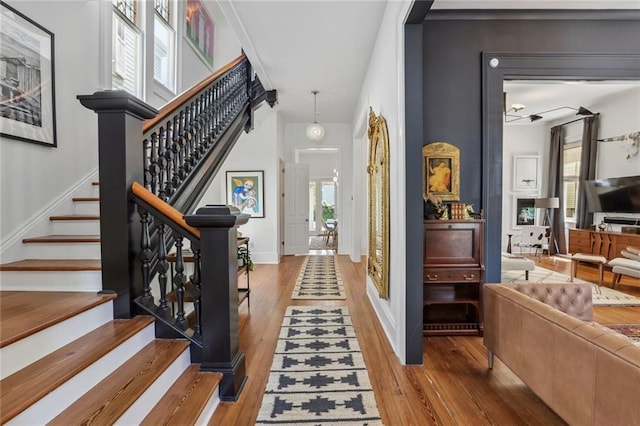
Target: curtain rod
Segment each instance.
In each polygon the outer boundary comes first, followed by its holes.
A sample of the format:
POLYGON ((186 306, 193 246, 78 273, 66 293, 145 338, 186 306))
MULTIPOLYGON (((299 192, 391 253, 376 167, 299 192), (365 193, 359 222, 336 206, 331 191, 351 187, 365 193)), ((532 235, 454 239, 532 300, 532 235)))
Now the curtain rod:
MULTIPOLYGON (((554 128, 564 126, 568 124, 582 120, 588 117, 581 117, 558 125, 551 127, 554 128)), ((600 115, 598 114, 600 113, 596 114, 594 115, 600 115)))

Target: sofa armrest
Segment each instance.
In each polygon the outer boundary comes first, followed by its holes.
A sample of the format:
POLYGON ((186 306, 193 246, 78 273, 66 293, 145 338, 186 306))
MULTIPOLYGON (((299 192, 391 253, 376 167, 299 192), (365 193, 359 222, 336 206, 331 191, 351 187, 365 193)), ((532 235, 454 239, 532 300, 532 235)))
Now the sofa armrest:
POLYGON ((527 295, 575 318, 585 321, 593 321, 592 288, 591 284, 556 284, 534 283, 522 283, 512 285, 516 290, 527 295))

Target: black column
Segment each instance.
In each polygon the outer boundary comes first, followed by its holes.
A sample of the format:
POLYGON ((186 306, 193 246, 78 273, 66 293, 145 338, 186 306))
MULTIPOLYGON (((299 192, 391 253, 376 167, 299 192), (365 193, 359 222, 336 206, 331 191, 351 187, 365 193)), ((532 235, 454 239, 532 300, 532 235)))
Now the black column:
POLYGON ((137 252, 140 248, 140 223, 129 195, 132 182, 143 183, 143 162, 142 125, 144 120, 155 117, 158 111, 125 91, 103 91, 88 95, 77 96, 82 105, 98 113, 100 205, 101 258, 102 264, 102 290, 114 290, 119 296, 114 302, 114 317, 119 318, 129 318, 135 315, 133 300, 142 290, 142 279, 137 252))
POLYGON ((208 206, 198 209, 195 215, 188 215, 184 218, 190 226, 197 227, 201 233, 200 242, 202 263, 201 268, 202 339, 202 353, 201 370, 221 372, 223 377, 220 387, 220 398, 224 401, 236 401, 246 381, 245 360, 244 355, 239 348, 238 302, 237 273, 237 227, 247 222, 250 215, 240 214, 236 208, 221 205, 217 206, 208 206))

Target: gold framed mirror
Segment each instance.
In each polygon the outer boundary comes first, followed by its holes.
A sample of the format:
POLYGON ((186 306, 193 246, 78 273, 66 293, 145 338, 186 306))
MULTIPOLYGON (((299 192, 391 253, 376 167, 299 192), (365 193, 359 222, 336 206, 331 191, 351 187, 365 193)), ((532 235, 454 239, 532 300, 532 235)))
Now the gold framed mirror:
POLYGON ((382 116, 376 116, 370 107, 368 128, 369 148, 369 153, 367 170, 368 176, 368 242, 368 262, 367 267, 368 273, 375 285, 381 298, 389 299, 389 145, 386 121, 382 116))

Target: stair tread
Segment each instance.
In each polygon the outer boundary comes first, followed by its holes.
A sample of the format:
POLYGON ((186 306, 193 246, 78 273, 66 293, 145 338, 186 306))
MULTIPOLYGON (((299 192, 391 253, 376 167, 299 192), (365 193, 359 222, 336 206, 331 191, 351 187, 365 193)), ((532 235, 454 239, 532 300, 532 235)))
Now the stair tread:
POLYGON ((92 292, 38 292, 0 291, 0 348, 8 345, 58 323, 116 298, 116 294, 99 294, 92 292))
POLYGON ((71 214, 69 215, 65 215, 51 216, 50 219, 52 221, 59 221, 80 220, 98 220, 100 219, 99 215, 91 214, 71 214))
POLYGON ((113 424, 148 388, 169 366, 181 353, 189 347, 189 342, 185 340, 156 339, 149 344, 88 392, 52 420, 48 425, 90 424, 113 424))
POLYGON ((100 243, 100 235, 48 235, 38 237, 26 238, 21 241, 24 243, 100 243))
POLYGON ((216 390, 222 379, 221 373, 199 371, 199 364, 191 364, 177 380, 140 424, 151 426, 162 424, 166 426, 172 425, 195 424, 206 404, 216 390))
POLYGON ((135 334, 153 322, 153 317, 145 316, 140 316, 127 320, 115 320, 103 325, 24 368, 0 381, 0 400, 2 400, 2 412, 0 416, 0 423, 3 424, 35 403, 135 334))
POLYGON ((23 259, 25 260, 16 261, 0 265, 0 271, 101 271, 101 259, 23 259))
POLYGON ((101 198, 97 197, 74 197, 72 200, 75 202, 99 202, 101 198))

